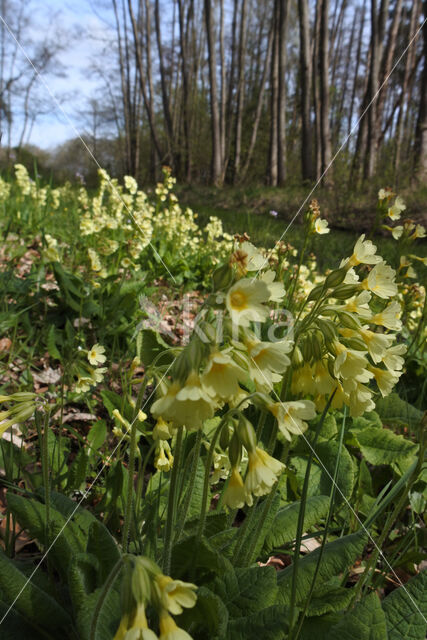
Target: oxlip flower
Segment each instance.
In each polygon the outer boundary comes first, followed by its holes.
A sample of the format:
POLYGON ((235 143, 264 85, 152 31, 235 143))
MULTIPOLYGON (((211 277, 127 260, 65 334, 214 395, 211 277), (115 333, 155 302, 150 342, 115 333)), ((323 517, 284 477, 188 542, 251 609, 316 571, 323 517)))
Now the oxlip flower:
POLYGON ((239 280, 228 290, 226 298, 226 307, 230 314, 233 324, 243 327, 248 327, 251 321, 257 321, 264 322, 268 316, 269 310, 263 303, 267 302, 270 297, 270 291, 268 285, 264 282, 260 280, 252 280, 248 278, 239 280))
POLYGON ((322 219, 318 217, 315 221, 314 226, 315 232, 320 235, 329 233, 330 231, 327 220, 322 219))
POLYGON ((288 441, 291 441, 292 435, 301 435, 308 427, 306 420, 312 420, 316 415, 316 411, 314 403, 309 400, 299 400, 301 401, 280 402, 274 403, 268 406, 270 412, 277 418, 279 430, 288 441))
POLYGON ((192 637, 184 630, 178 627, 173 619, 165 609, 160 615, 159 623, 160 631, 160 640, 192 640, 192 637))
POLYGON ((357 266, 359 264, 376 264, 382 261, 382 258, 376 254, 377 247, 369 240, 365 240, 365 234, 362 234, 356 243, 352 255, 345 263, 347 267, 357 266))
POLYGON ((182 614, 183 608, 191 608, 195 606, 197 598, 196 591, 197 587, 195 584, 173 579, 169 576, 158 574, 155 578, 155 586, 162 608, 174 615, 182 614))
POLYGON ((87 356, 90 364, 95 366, 99 364, 103 364, 106 360, 105 352, 105 348, 101 345, 95 344, 89 351, 87 356))
POLYGON ((385 299, 395 296, 397 293, 397 286, 395 282, 396 271, 393 269, 383 261, 380 261, 370 272, 368 276, 361 284, 362 288, 370 291, 379 297, 385 299))
POLYGON ((248 470, 245 481, 245 487, 247 494, 252 494, 256 496, 261 496, 269 493, 271 489, 285 468, 284 464, 272 457, 266 452, 258 447, 255 447, 252 451, 248 451, 248 470))
POLYGON ((401 305, 396 301, 392 301, 383 311, 376 314, 372 316, 369 320, 369 322, 376 325, 383 326, 390 330, 399 331, 402 329, 402 323, 400 319, 401 313, 401 305))
POLYGON ((247 377, 247 373, 234 361, 227 351, 215 351, 210 354, 206 368, 201 377, 202 385, 213 398, 217 396, 223 399, 238 395, 241 390, 239 383, 244 381, 247 377))
POLYGON ((237 467, 233 467, 230 476, 228 484, 223 497, 224 503, 226 505, 232 509, 242 508, 247 500, 248 496, 247 496, 243 480, 237 467))

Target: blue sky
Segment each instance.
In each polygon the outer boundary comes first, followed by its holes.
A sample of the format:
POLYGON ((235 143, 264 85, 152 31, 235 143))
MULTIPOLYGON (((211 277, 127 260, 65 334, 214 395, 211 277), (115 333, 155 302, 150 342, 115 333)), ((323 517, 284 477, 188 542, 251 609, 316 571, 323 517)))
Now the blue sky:
MULTIPOLYGON (((77 112, 85 103, 87 98, 95 94, 97 81, 88 74, 88 70, 93 60, 100 57, 102 47, 96 38, 108 35, 109 27, 101 17, 110 18, 112 14, 108 8, 112 3, 93 0, 92 7, 90 0, 31 0, 31 34, 34 40, 42 38, 47 29, 53 14, 55 14, 55 22, 65 34, 77 33, 77 37, 72 42, 58 57, 65 77, 46 76, 45 81, 53 95, 58 98, 64 111, 78 132, 83 134, 84 124, 77 112), (89 36, 88 32, 94 36, 89 36)), ((49 114, 38 117, 33 128, 29 142, 43 148, 48 149, 76 136, 76 132, 63 116, 41 81, 37 79, 39 95, 49 101, 52 109, 49 114)), ((16 138, 21 128, 19 118, 14 129, 16 138)))

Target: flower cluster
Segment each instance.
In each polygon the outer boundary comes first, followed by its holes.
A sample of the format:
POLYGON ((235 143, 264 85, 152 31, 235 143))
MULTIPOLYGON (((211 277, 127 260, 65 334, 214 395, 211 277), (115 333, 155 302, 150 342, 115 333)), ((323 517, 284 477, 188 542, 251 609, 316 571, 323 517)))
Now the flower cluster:
POLYGON ((92 199, 83 187, 79 190, 78 200, 82 213, 80 224, 81 235, 87 238, 88 245, 87 250, 88 263, 93 278, 106 278, 119 264, 121 268, 136 270, 141 269, 141 261, 148 247, 152 247, 157 259, 169 260, 171 256, 185 255, 188 260, 199 261, 209 257, 214 263, 225 257, 231 246, 231 237, 224 233, 221 221, 213 216, 203 232, 196 222, 197 215, 189 208, 182 209, 176 196, 172 191, 176 180, 170 175, 170 168, 164 167, 164 183, 158 183, 155 189, 156 199, 150 199, 147 193, 138 189, 138 185, 134 177, 124 176, 124 186, 109 177, 105 170, 99 170, 100 184, 97 194, 92 199))
POLYGON ((324 407, 329 396, 333 393, 332 407, 339 408, 346 404, 352 416, 359 416, 375 407, 373 399, 374 391, 370 383, 374 381, 381 395, 388 395, 402 373, 403 361, 402 355, 407 350, 403 344, 396 344, 396 333, 402 329, 400 304, 394 299, 397 295, 396 272, 377 255, 375 245, 363 235, 356 242, 352 256, 342 261, 339 269, 330 273, 323 283, 313 289, 308 297, 297 332, 292 383, 292 391, 296 397, 311 395, 319 411, 324 407))
POLYGON ((36 408, 36 403, 37 395, 32 392, 18 392, 8 396, 4 395, 0 395, 0 403, 5 402, 12 406, 7 409, 0 412, 0 437, 10 427, 15 424, 23 423, 33 415, 36 408))
POLYGON ((78 370, 76 387, 75 388, 77 392, 84 393, 90 390, 90 388, 102 382, 104 374, 107 370, 107 367, 97 366, 106 363, 105 348, 99 344, 95 344, 87 353, 87 359, 89 364, 85 364, 83 369, 78 370))
POLYGON ((124 577, 122 585, 122 619, 113 640, 191 640, 191 636, 176 624, 172 616, 181 614, 185 608, 191 608, 195 606, 197 598, 196 591, 196 585, 179 580, 175 580, 169 576, 163 574, 158 566, 149 558, 142 556, 130 556, 126 558, 124 577), (159 637, 149 626, 146 613, 146 608, 149 603, 157 613, 159 630, 159 637))

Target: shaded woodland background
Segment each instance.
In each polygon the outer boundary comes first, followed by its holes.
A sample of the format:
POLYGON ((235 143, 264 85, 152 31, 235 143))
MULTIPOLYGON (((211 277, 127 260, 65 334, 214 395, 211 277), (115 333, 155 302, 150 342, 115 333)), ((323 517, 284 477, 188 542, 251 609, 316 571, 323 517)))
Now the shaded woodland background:
MULTIPOLYGON (((308 184, 320 179, 339 149, 339 156, 322 180, 326 186, 360 188, 371 181, 394 185, 426 183, 427 173, 427 1, 381 0, 107 0, 93 3, 93 10, 107 25, 102 57, 88 62, 88 72, 99 80, 99 88, 72 119, 99 163, 115 176, 134 175, 143 182, 153 183, 160 177, 162 165, 169 164, 179 181, 189 184, 235 185, 260 184, 279 186, 308 184)), ((19 160, 31 166, 35 155, 40 172, 54 170, 55 180, 82 178, 90 184, 96 177, 96 166, 77 137, 48 152, 26 145, 37 117, 53 107, 48 96, 40 97, 37 76, 1 23, 0 28, 0 128, 3 134, 2 167, 19 160), (12 132, 19 130, 19 144, 12 145, 12 132)), ((1 14, 32 56, 35 67, 48 77, 65 72, 56 59, 73 34, 56 34, 54 21, 43 40, 33 41, 30 36, 31 15, 24 0, 0 0, 1 14)))

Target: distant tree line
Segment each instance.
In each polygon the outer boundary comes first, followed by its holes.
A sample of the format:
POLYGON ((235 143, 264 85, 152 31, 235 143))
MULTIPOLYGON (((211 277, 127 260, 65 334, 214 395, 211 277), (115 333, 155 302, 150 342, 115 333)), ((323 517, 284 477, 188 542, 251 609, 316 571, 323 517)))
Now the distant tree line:
MULTIPOLYGON (((291 181, 320 181, 327 185, 344 180, 358 186, 378 173, 391 183, 407 176, 427 180, 427 0, 142 0, 103 0, 92 5, 109 26, 103 57, 93 63, 91 72, 100 78, 99 91, 80 112, 86 139, 94 154, 117 171, 155 181, 163 164, 169 165, 181 181, 241 184, 256 180, 276 187, 291 181), (340 157, 328 170, 337 151, 340 157)), ((74 143, 68 143, 59 151, 63 156, 74 143)))

